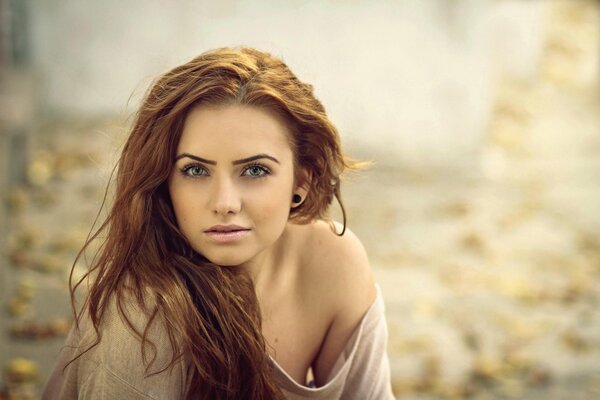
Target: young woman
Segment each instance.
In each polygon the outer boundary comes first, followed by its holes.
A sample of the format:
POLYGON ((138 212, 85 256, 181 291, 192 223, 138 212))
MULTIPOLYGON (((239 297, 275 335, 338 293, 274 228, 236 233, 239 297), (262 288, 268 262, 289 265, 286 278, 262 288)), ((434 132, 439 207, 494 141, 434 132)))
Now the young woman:
POLYGON ((44 391, 44 399, 392 399, 388 359, 386 355, 387 331, 381 294, 374 282, 362 244, 344 225, 340 226, 327 219, 327 211, 334 197, 340 201, 340 178, 343 171, 361 167, 343 155, 336 130, 309 85, 298 80, 281 60, 252 48, 222 49, 207 52, 165 74, 154 83, 142 103, 119 161, 115 199, 107 219, 83 249, 100 236, 104 240, 87 276, 70 287, 76 321, 44 391), (74 293, 83 282, 87 288, 84 304, 77 313, 74 293))

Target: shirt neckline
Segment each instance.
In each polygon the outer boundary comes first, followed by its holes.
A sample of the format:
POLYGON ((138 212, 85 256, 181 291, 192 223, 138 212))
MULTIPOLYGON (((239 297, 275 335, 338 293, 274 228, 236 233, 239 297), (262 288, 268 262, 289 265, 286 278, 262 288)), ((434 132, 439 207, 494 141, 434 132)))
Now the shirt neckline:
POLYGON ((276 371, 285 384, 285 389, 295 391, 293 392, 316 393, 326 391, 333 387, 338 378, 347 367, 348 363, 346 361, 351 358, 356 350, 365 322, 375 311, 378 308, 377 305, 381 304, 383 310, 384 305, 380 287, 376 282, 376 295, 375 299, 363 316, 347 342, 344 348, 336 360, 333 368, 329 375, 325 385, 318 387, 310 387, 298 382, 288 374, 286 370, 278 364, 276 360, 269 354, 269 357, 274 366, 276 371))

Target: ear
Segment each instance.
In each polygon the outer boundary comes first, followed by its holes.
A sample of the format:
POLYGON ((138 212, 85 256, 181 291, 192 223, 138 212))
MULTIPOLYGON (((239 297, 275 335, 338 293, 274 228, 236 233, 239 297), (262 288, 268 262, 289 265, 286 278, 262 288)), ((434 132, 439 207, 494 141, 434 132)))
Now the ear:
POLYGON ((291 204, 291 208, 293 209, 299 206, 304 202, 306 198, 309 193, 312 176, 308 171, 304 170, 300 174, 300 176, 294 187, 294 190, 292 194, 291 204), (294 198, 296 195, 300 196, 300 201, 296 202, 294 198))

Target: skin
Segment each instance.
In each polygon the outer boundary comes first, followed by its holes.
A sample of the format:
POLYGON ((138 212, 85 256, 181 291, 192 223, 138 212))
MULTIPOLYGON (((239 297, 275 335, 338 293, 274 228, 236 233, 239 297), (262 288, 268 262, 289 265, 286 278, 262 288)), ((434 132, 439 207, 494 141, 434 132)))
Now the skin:
POLYGON ((291 133, 282 119, 276 114, 261 108, 240 105, 198 106, 186 117, 174 167, 169 179, 169 190, 178 225, 194 249, 218 265, 245 268, 253 279, 263 318, 263 332, 271 355, 296 382, 304 383, 307 371, 311 367, 318 386, 323 384, 348 339, 375 298, 375 289, 366 254, 358 238, 349 230, 341 237, 336 236, 324 221, 299 226, 289 221, 290 209, 299 205, 292 202, 292 194, 300 194, 303 200, 308 194, 304 182, 295 182, 294 156, 288 140, 291 133), (204 232, 213 226, 234 224, 250 229, 242 239, 228 243, 217 243, 204 232), (261 157, 251 161, 238 160, 261 157))

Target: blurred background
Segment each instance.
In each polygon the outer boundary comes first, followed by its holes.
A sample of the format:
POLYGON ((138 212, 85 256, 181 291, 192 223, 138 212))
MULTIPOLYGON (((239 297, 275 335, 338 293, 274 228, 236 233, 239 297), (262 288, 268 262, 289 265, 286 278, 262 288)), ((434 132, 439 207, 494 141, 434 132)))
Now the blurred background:
POLYGON ((107 180, 143 93, 156 76, 214 47, 245 45, 257 47, 281 57, 301 79, 311 83, 338 128, 349 155, 375 161, 374 168, 345 183, 344 194, 351 229, 363 240, 386 301, 393 391, 401 399, 596 399, 600 391, 600 0, 535 0, 275 1, 150 1, 0 0, 0 367, 0 399, 37 399, 72 320, 66 281, 72 264, 99 210, 107 180))

